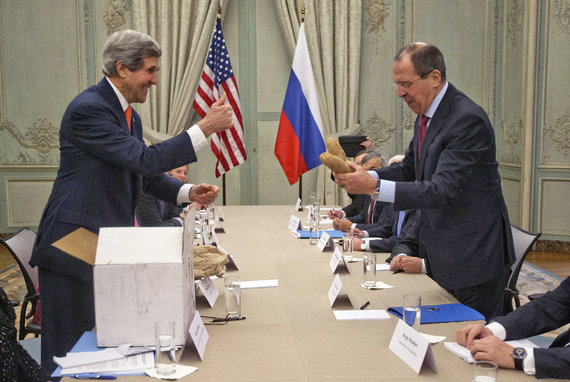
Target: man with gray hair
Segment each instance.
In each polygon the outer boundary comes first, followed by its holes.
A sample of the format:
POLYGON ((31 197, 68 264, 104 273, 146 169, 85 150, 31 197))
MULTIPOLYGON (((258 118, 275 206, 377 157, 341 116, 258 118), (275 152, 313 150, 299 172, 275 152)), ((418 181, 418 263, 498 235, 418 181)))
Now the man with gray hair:
POLYGON ((159 59, 162 53, 159 45, 150 36, 131 30, 111 34, 103 49, 103 72, 106 76, 98 84, 90 87, 77 96, 69 105, 62 119, 60 131, 60 165, 54 185, 40 222, 30 264, 38 267, 42 306, 42 366, 49 374, 54 370, 53 356, 65 356, 82 334, 95 326, 93 279, 93 271, 91 266, 54 248, 51 244, 81 227, 97 234, 101 227, 120 227, 137 226, 135 207, 143 191, 164 200, 179 204, 193 201, 210 205, 216 198, 220 189, 216 185, 201 184, 197 185, 185 184, 165 174, 169 170, 197 160, 196 151, 207 144, 206 136, 232 126, 232 111, 230 106, 224 105, 225 95, 213 105, 204 119, 175 137, 149 147, 143 142, 142 121, 130 104, 145 102, 150 88, 158 82, 159 59))

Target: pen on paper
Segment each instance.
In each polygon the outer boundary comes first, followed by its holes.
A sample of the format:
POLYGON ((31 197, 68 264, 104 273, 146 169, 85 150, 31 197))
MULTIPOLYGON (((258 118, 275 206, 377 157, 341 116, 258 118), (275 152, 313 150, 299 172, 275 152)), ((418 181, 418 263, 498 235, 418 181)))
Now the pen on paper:
POLYGON ((77 374, 72 376, 73 379, 87 380, 88 379, 107 380, 115 380, 116 378, 117 377, 111 375, 91 374, 77 374))
POLYGON ((369 306, 370 302, 371 301, 368 301, 364 303, 360 308, 360 310, 364 310, 365 308, 369 306))

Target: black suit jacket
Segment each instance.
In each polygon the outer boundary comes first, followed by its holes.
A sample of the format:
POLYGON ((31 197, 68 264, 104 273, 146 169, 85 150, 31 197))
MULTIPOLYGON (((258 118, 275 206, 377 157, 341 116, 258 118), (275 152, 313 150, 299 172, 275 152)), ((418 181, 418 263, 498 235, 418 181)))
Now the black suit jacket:
POLYGON ((177 207, 175 204, 161 200, 147 193, 143 193, 140 198, 136 208, 138 221, 141 226, 152 227, 166 226, 167 227, 179 227, 183 224, 179 221, 172 218, 179 217, 179 213, 177 213, 177 207))
POLYGON ((349 194, 352 199, 352 203, 341 209, 345 212, 345 217, 348 218, 358 215, 360 212, 368 202, 366 202, 368 195, 363 194, 359 194, 353 195, 349 194))
MULTIPOLYGON (((545 295, 522 306, 505 316, 492 319, 505 327, 507 336, 505 340, 521 339, 553 330, 570 323, 570 277, 567 277, 557 289, 545 295)), ((535 365, 537 378, 570 378, 570 329, 556 338, 549 349, 534 348, 535 365)))
POLYGON ((376 201, 375 200, 371 218, 371 223, 367 223, 370 205, 370 195, 365 195, 363 208, 358 214, 354 216, 346 219, 353 223, 357 223, 357 228, 365 230, 371 227, 384 222, 390 219, 390 213, 392 206, 388 203, 376 201))
POLYGON ((502 193, 497 161, 493 128, 484 110, 450 84, 431 121, 419 157, 417 153, 418 117, 415 124, 415 133, 402 162, 377 170, 379 178, 396 181, 394 209, 398 210, 405 209, 420 209, 418 225, 420 256, 428 259, 428 272, 438 284, 449 290, 465 288, 480 285, 500 276, 504 278, 515 258, 509 219, 502 193))
POLYGON ((133 108, 130 134, 120 102, 106 78, 81 93, 70 103, 63 117, 60 130, 60 166, 49 198, 40 222, 30 264, 50 269, 72 277, 87 281, 92 281, 92 270, 91 266, 52 247, 52 243, 78 228, 83 227, 97 234, 100 227, 134 226, 135 207, 143 190, 162 199, 174 202, 183 183, 163 173, 171 169, 197 160, 189 135, 185 132, 158 144, 148 147, 143 143, 141 119, 133 108))

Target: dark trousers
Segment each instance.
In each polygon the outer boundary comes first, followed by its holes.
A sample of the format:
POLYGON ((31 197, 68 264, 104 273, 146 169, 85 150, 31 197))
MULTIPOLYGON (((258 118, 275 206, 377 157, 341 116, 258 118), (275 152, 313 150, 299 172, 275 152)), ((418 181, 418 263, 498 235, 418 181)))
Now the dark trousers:
POLYGON ((476 286, 453 290, 447 290, 463 304, 475 309, 483 315, 487 321, 494 317, 504 315, 504 291, 506 283, 506 277, 499 277, 487 282, 476 286))
POLYGON ((48 374, 52 373, 57 366, 53 361, 53 356, 61 357, 66 355, 85 331, 91 330, 95 327, 94 296, 93 285, 92 281, 88 282, 61 274, 52 270, 39 267, 39 278, 42 307, 41 353, 42 367, 48 374))

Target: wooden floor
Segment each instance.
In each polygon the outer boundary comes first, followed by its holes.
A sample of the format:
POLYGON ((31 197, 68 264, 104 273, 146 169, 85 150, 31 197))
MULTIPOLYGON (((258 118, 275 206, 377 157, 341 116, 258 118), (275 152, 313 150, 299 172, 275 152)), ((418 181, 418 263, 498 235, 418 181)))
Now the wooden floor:
POLYGON ((570 254, 564 254, 549 252, 530 252, 527 256, 526 261, 541 268, 550 273, 563 279, 570 276, 570 254))

